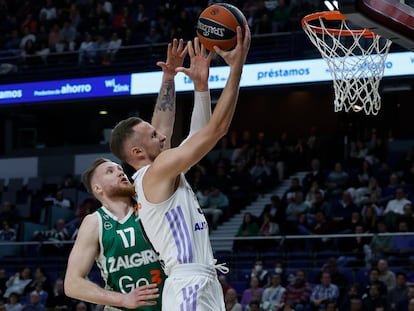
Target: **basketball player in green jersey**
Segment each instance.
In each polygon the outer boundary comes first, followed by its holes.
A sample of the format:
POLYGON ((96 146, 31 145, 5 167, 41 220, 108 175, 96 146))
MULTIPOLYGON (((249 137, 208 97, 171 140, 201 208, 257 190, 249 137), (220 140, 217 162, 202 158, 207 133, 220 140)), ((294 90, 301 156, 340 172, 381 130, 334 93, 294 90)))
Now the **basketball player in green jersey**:
MULTIPOLYGON (((93 303, 104 305, 106 309, 135 309, 145 311, 161 310, 160 298, 164 279, 164 275, 157 257, 148 243, 143 237, 139 223, 132 207, 131 197, 135 196, 135 191, 125 174, 121 166, 107 159, 97 159, 84 174, 83 180, 86 187, 103 205, 98 211, 86 217, 82 223, 69 259, 65 279, 65 291, 68 296, 93 303), (93 265, 95 260, 107 285, 104 289, 86 279, 93 265)), ((181 66, 187 51, 181 39, 179 43, 175 40, 168 46, 167 63, 158 63, 163 69, 163 84, 154 111, 152 122, 166 137, 163 149, 169 149, 175 114, 175 93, 174 84, 175 68, 181 66)), ((207 123, 211 114, 210 95, 208 89, 209 68, 213 53, 205 56, 205 49, 201 46, 190 56, 191 62, 190 68, 186 73, 194 83, 195 92, 194 107, 191 119, 190 134, 196 132, 207 123)))
POLYGON ((106 310, 120 310, 135 309, 145 311, 160 311, 160 295, 165 277, 163 273, 157 256, 143 236, 138 219, 134 211, 132 197, 136 194, 121 166, 105 158, 95 164, 93 171, 86 171, 84 175, 89 182, 85 183, 86 190, 91 191, 102 204, 97 211, 86 216, 81 224, 77 237, 69 258, 65 279, 65 291, 68 296, 81 300, 104 305, 106 310), (104 289, 85 278, 89 272, 95 260, 105 283, 104 289), (93 183, 88 179, 92 176, 93 183))

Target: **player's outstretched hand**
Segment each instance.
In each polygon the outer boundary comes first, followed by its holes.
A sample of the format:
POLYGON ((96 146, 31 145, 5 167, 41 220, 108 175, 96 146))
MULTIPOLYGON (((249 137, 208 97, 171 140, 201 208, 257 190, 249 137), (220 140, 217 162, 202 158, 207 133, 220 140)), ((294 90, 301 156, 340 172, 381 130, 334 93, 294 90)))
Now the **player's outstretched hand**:
POLYGON ((175 69, 183 65, 184 60, 187 53, 187 46, 184 46, 183 39, 173 39, 173 42, 168 44, 167 53, 167 58, 165 63, 161 61, 157 62, 157 66, 161 67, 164 73, 165 74, 174 77, 177 73, 175 69))
POLYGON ((215 52, 223 58, 230 67, 242 67, 246 60, 247 55, 250 47, 251 39, 251 35, 249 27, 246 22, 245 27, 244 36, 240 26, 237 27, 237 43, 235 48, 229 51, 225 51, 214 45, 215 52))
POLYGON ((190 59, 190 68, 180 67, 176 68, 176 72, 182 72, 188 76, 192 80, 197 91, 207 91, 208 89, 209 70, 212 58, 213 58, 214 52, 207 53, 207 51, 203 45, 196 36, 193 42, 189 41, 187 44, 187 48, 190 59))
POLYGON ((124 307, 128 309, 135 309, 142 306, 151 306, 156 304, 155 299, 159 297, 158 291, 157 284, 153 283, 152 284, 141 286, 133 290, 125 295, 124 303, 124 307))

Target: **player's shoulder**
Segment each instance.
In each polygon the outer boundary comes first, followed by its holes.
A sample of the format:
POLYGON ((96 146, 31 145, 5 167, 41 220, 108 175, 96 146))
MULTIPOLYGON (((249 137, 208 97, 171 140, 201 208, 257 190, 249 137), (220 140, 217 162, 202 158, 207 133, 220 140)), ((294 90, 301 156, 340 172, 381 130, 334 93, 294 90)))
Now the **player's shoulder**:
POLYGON ((81 223, 80 228, 96 229, 98 228, 99 220, 99 214, 96 212, 95 212, 85 216, 81 223))

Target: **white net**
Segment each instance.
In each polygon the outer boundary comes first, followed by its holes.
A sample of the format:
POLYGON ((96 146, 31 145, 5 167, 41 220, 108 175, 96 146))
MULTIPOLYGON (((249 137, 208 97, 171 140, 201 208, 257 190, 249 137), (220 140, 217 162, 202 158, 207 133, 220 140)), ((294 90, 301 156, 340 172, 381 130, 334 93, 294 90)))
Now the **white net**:
POLYGON ((318 18, 314 18, 315 14, 310 18, 305 17, 302 21, 303 28, 313 44, 318 48, 322 56, 327 63, 333 79, 335 97, 334 102, 335 113, 343 110, 347 112, 351 110, 358 112, 363 110, 367 115, 371 114, 376 115, 381 107, 381 99, 378 91, 380 82, 383 76, 387 57, 392 41, 375 34, 368 30, 356 30, 350 28, 350 24, 342 14, 336 11, 334 12, 325 12, 317 13, 318 18))

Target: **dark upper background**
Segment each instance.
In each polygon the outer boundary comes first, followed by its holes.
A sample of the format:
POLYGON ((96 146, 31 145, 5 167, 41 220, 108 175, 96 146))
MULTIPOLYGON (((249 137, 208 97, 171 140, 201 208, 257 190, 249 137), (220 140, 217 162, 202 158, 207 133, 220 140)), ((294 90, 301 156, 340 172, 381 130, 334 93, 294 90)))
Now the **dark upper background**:
MULTIPOLYGON (((10 64, 0 76, 0 83, 9 83, 159 70, 154 64, 159 60, 165 60, 166 43, 175 37, 191 40, 195 34, 194 26, 198 15, 211 1, 151 1, 135 0, 115 1, 93 0, 64 1, 48 0, 29 1, 3 0, 0 5, 0 64, 10 64), (93 63, 87 62, 79 63, 79 46, 90 33, 98 53, 93 63), (104 52, 114 31, 122 41, 121 47, 112 62, 105 62, 104 52), (74 33, 72 51, 68 39, 62 37, 65 23, 72 25, 74 33), (34 39, 33 44, 20 45, 24 37, 34 39), (56 50, 56 42, 61 43, 64 51, 56 50), (47 55, 42 59, 39 54, 47 55)), ((332 83, 241 89, 240 101, 231 129, 241 132, 248 128, 253 134, 264 130, 269 138, 277 138, 285 130, 294 139, 309 136, 311 127, 315 126, 319 134, 341 145, 345 131, 357 136, 364 134, 372 127, 376 127, 384 136, 391 135, 395 138, 408 139, 414 137, 414 129, 411 125, 412 105, 412 90, 388 93, 382 93, 382 108, 377 116, 366 116, 361 113, 334 113, 332 83)), ((107 145, 102 143, 104 129, 113 127, 118 120, 130 115, 136 115, 150 119, 155 96, 146 96, 17 105, 0 106, 0 156, 5 157, 54 153, 107 151, 107 145), (98 110, 106 109, 109 115, 99 115, 98 110)), ((300 20, 306 14, 325 9, 319 0, 277 1, 257 1, 227 1, 242 9, 248 19, 253 35, 251 50, 247 62, 252 63, 321 57, 319 53, 301 29, 300 20)), ((174 139, 178 142, 186 131, 192 106, 192 93, 177 93, 177 131, 174 139)), ((381 85, 396 86, 403 84, 411 88, 411 77, 385 78, 381 85)), ((391 51, 405 51, 393 43, 391 51)), ((213 61, 213 66, 222 64, 218 58, 213 61)), ((212 91, 213 98, 219 96, 219 91, 212 91)))

